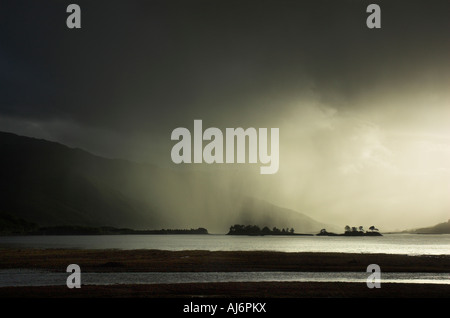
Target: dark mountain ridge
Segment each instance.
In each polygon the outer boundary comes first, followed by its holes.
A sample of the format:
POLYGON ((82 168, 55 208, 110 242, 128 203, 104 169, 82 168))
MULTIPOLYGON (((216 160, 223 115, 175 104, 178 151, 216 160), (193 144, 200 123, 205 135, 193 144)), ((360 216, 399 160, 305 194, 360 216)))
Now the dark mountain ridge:
POLYGON ((186 171, 160 168, 153 165, 136 163, 126 160, 102 158, 79 149, 73 149, 58 143, 0 132, 0 212, 40 226, 85 226, 92 227, 107 226, 142 230, 164 228, 193 228, 204 227, 213 232, 225 232, 230 224, 252 222, 264 225, 268 224, 282 228, 286 227, 295 228, 296 232, 313 233, 324 227, 328 226, 298 212, 281 208, 264 201, 248 197, 235 190, 235 181, 231 176, 219 185, 216 175, 203 171, 186 171))

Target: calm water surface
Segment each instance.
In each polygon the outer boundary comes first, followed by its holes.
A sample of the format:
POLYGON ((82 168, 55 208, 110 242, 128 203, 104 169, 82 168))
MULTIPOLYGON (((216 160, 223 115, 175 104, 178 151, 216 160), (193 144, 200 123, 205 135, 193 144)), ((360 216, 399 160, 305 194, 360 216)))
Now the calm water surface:
POLYGON ((332 237, 310 236, 264 236, 260 237, 246 236, 206 235, 122 235, 76 236, 28 236, 0 237, 0 247, 27 248, 112 249, 122 249, 126 250, 135 249, 189 250, 229 251, 234 250, 261 250, 291 252, 331 252, 354 253, 375 253, 421 255, 450 255, 450 235, 387 234, 381 237, 332 237))
MULTIPOLYGON (((207 250, 214 251, 251 250, 264 250, 290 252, 331 252, 354 253, 375 253, 421 255, 450 255, 450 235, 387 234, 382 237, 329 237, 307 236, 266 236, 262 237, 214 235, 141 235, 87 236, 30 236, 0 237, 0 247, 24 248, 117 249, 207 250)), ((82 284, 93 285, 209 282, 286 281, 331 282, 365 282, 368 274, 364 272, 353 273, 345 272, 320 273, 316 272, 221 272, 181 273, 82 273, 82 284)), ((66 285, 67 274, 27 269, 0 270, 0 287, 12 286, 66 285)), ((382 282, 405 283, 415 283, 450 284, 450 273, 382 273, 382 282)))

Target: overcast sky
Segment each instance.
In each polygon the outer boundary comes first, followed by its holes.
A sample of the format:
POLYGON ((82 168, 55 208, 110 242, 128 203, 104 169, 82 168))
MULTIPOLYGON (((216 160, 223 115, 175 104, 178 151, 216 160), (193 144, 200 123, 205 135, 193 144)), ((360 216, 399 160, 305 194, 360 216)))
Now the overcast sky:
POLYGON ((172 167, 170 156, 172 130, 181 126, 193 129, 193 119, 203 119, 203 127, 280 127, 280 170, 275 176, 261 176, 256 168, 254 178, 242 182, 251 184, 257 195, 277 204, 303 212, 320 220, 381 224, 391 229, 433 224, 450 219, 450 1, 288 1, 282 0, 76 1, 81 7, 82 29, 70 30, 66 28, 66 6, 75 1, 0 1, 0 130, 56 141, 108 157, 118 157, 172 167), (373 2, 381 6, 381 29, 368 29, 366 7, 373 2))

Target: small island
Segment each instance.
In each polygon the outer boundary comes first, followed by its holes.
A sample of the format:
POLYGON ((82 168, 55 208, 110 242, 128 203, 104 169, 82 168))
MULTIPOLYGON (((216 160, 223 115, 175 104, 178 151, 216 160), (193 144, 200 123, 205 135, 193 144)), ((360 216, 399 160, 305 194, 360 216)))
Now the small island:
POLYGON ((293 228, 286 228, 279 229, 276 227, 270 228, 266 226, 261 229, 258 225, 244 225, 236 224, 231 226, 229 231, 226 235, 243 235, 254 236, 277 235, 281 235, 300 236, 298 235, 305 236, 312 236, 312 234, 300 234, 295 232, 293 228))
POLYGON ((342 234, 338 234, 331 232, 327 232, 326 229, 321 229, 319 233, 315 235, 318 236, 382 236, 382 235, 376 227, 372 225, 369 229, 369 231, 365 231, 362 225, 358 227, 360 228, 352 227, 348 226, 345 226, 345 232, 342 234))

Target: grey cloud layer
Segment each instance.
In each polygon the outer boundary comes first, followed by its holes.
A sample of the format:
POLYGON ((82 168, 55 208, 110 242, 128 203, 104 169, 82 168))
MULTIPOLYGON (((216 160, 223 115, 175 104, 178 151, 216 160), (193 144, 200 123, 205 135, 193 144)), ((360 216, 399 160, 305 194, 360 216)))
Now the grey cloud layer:
POLYGON ((446 1, 377 1, 382 10, 382 29, 367 30, 365 9, 371 1, 197 1, 77 1, 82 9, 82 30, 65 29, 66 7, 70 1, 16 1, 2 2, 0 13, 0 129, 57 141, 106 156, 153 162, 160 165, 170 165, 171 131, 179 126, 192 128, 193 119, 202 119, 206 127, 280 127, 280 171, 267 182, 257 177, 242 181, 258 196, 270 198, 272 202, 338 222, 343 219, 377 220, 382 216, 400 226, 405 211, 415 211, 409 221, 413 225, 427 218, 425 211, 432 210, 430 223, 441 221, 450 207, 442 189, 448 186, 448 151, 450 107, 450 39, 450 3, 446 1))

